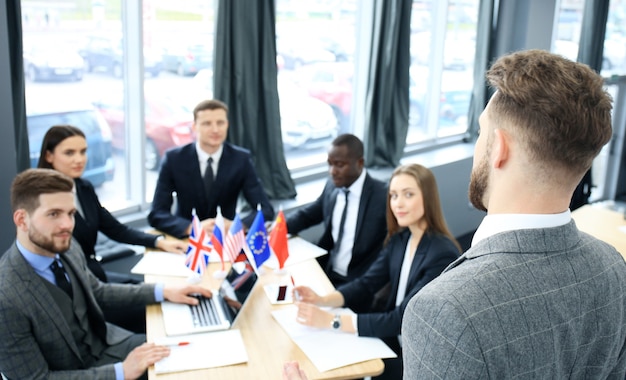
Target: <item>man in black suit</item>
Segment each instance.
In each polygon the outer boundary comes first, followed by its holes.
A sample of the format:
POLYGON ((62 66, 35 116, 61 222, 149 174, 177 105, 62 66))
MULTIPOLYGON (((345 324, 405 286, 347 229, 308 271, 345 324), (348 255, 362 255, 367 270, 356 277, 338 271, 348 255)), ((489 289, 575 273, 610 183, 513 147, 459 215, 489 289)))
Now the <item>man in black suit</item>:
POLYGON ((356 136, 349 134, 342 134, 334 140, 328 153, 329 172, 331 177, 327 182, 321 195, 316 201, 287 216, 287 225, 289 233, 296 234, 304 229, 323 222, 324 231, 317 245, 329 251, 329 255, 323 256, 320 261, 332 283, 337 286, 359 277, 365 272, 381 251, 386 234, 386 205, 387 189, 386 184, 369 176, 364 168, 363 144, 356 136), (345 213, 343 228, 340 228, 346 202, 348 206, 345 213), (341 241, 337 240, 341 234, 341 241))
POLYGON ((148 220, 151 226, 161 231, 180 238, 190 235, 191 228, 192 210, 195 209, 204 229, 208 232, 213 232, 217 207, 220 206, 222 214, 227 221, 234 219, 239 194, 243 193, 244 197, 254 211, 241 219, 244 224, 250 226, 256 214, 257 205, 261 205, 263 214, 266 221, 274 219, 274 211, 262 186, 255 169, 249 151, 229 143, 225 142, 229 126, 227 116, 228 106, 219 100, 206 100, 199 103, 193 111, 194 117, 193 129, 196 135, 196 142, 169 150, 163 159, 148 220), (171 211, 174 191, 177 195, 177 206, 174 215, 171 211))

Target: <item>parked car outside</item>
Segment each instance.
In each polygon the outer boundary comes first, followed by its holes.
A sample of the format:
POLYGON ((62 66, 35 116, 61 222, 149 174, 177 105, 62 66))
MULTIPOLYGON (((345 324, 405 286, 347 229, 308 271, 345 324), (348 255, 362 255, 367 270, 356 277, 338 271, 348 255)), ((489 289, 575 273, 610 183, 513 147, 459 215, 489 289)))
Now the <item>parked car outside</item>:
POLYGON ((327 146, 338 134, 339 126, 332 108, 327 104, 320 100, 310 96, 302 89, 287 80, 283 80, 279 77, 278 85, 279 103, 281 122, 282 139, 285 149, 306 148, 315 148, 321 146, 327 146))
POLYGON ((206 42, 184 45, 179 43, 168 46, 163 49, 162 57, 164 70, 170 71, 176 73, 181 76, 189 76, 198 73, 200 70, 212 67, 212 56, 213 52, 211 46, 210 39, 206 42))
MULTIPOLYGON (((444 70, 441 77, 441 84, 438 111, 438 126, 440 131, 446 128, 455 127, 466 128, 467 116, 470 103, 472 88, 471 77, 462 72, 451 70, 444 70)), ((426 119, 424 116, 427 108, 426 101, 426 90, 428 85, 429 71, 427 67, 419 65, 413 65, 410 69, 410 89, 409 87, 410 111, 410 126, 415 127, 424 128, 426 119)))
POLYGON ((278 36, 276 44, 277 50, 277 60, 279 69, 293 70, 312 63, 323 62, 334 62, 338 60, 336 55, 326 46, 324 46, 325 42, 317 39, 302 40, 298 35, 298 38, 293 37, 284 37, 278 36))
POLYGON ((32 82, 48 80, 79 81, 83 79, 83 72, 84 62, 81 56, 74 50, 71 47, 56 43, 52 44, 41 41, 34 45, 24 44, 23 56, 25 77, 32 82))
MULTIPOLYGON (((85 71, 89 72, 100 71, 104 71, 118 78, 123 77, 123 54, 122 41, 121 37, 109 36, 92 36, 87 37, 85 44, 79 51, 84 60, 85 71)), ((144 48, 144 67, 145 73, 153 77, 157 77, 162 69, 162 62, 161 55, 154 49, 148 48, 144 48)))
POLYGON ((354 64, 350 62, 319 62, 304 66, 295 71, 295 77, 299 85, 303 88, 307 90, 309 95, 322 101, 331 106, 340 125, 340 132, 347 132, 349 127, 352 102, 352 96, 353 90, 352 81, 354 69, 354 64))
POLYGON ((70 125, 80 128, 85 134, 88 146, 87 153, 87 163, 82 178, 89 180, 96 187, 101 186, 104 182, 113 180, 114 172, 114 163, 111 144, 111 131, 108 124, 100 114, 91 104, 65 98, 55 101, 55 99, 35 99, 27 96, 27 125, 29 140, 30 159, 31 167, 36 167, 38 162, 43 138, 48 129, 55 125, 70 125))
MULTIPOLYGON (((145 166, 149 171, 158 169, 161 158, 167 149, 186 144, 195 140, 195 136, 192 131, 193 115, 176 102, 169 98, 151 96, 147 94, 145 100, 145 130, 146 134, 145 153, 145 166)), ((104 98, 93 103, 111 127, 113 148, 120 151, 130 148, 126 143, 126 127, 124 110, 122 100, 118 98, 104 98)))

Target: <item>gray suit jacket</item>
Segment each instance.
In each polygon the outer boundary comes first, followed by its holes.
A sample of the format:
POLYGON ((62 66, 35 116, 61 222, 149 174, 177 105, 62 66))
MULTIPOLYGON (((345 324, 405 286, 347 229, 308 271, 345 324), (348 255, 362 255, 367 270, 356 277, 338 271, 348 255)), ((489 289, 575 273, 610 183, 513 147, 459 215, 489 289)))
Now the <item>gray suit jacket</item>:
POLYGON ((409 303, 405 311, 402 328, 404 379, 450 378, 455 379, 539 379, 624 379, 626 374, 626 263, 620 254, 611 246, 579 231, 572 221, 564 226, 544 229, 529 229, 500 233, 479 242, 454 263, 439 277, 423 288, 409 303))
MULTIPOLYGON (((115 379, 113 364, 94 368, 85 369, 78 348, 67 323, 45 284, 45 280, 39 277, 14 244, 4 254, 0 260, 0 331, 0 370, 8 379, 115 379)), ((71 248, 64 255, 84 290, 90 308, 103 318, 100 306, 111 305, 121 306, 154 303, 154 285, 130 285, 101 283, 87 268, 84 256, 77 241, 72 240, 71 248)), ((129 337, 133 333, 107 323, 106 343, 112 346, 129 337)))

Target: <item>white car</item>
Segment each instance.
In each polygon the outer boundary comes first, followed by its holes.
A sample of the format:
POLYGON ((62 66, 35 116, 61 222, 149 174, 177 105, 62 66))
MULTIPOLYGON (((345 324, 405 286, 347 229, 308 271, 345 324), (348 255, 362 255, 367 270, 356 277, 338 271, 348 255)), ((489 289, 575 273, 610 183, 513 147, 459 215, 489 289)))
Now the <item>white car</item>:
POLYGON ((24 61, 24 70, 26 78, 31 82, 49 80, 79 81, 83 79, 84 68, 84 62, 82 57, 74 50, 69 47, 57 44, 43 44, 39 45, 25 46, 23 55, 24 61))
POLYGON ((279 78, 278 87, 281 122, 282 138, 285 149, 304 148, 312 148, 329 145, 330 141, 336 137, 339 130, 339 126, 335 115, 331 106, 320 100, 308 95, 306 91, 298 87, 291 82, 286 81, 279 78))

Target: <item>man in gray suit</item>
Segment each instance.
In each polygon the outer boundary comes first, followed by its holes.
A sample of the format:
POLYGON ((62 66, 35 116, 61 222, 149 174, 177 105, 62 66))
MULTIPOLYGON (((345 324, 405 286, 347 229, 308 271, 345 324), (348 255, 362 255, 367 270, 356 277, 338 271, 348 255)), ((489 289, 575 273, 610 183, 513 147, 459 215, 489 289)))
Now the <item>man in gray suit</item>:
POLYGON ((145 342, 145 334, 136 334, 105 322, 100 305, 121 307, 152 303, 166 299, 173 302, 194 304, 198 302, 188 294, 198 293, 211 297, 210 291, 198 286, 171 287, 151 284, 132 285, 101 283, 89 270, 79 244, 72 240, 75 210, 72 179, 57 171, 48 169, 30 169, 18 175, 12 184, 11 195, 14 222, 17 228, 16 243, 5 252, 0 261, 0 368, 0 372, 9 379, 134 379, 144 376, 148 367, 169 354, 169 348, 145 342))
POLYGON ((611 98, 603 88, 603 79, 588 67, 544 51, 530 50, 511 54, 498 59, 487 73, 488 81, 496 90, 480 118, 480 134, 476 144, 469 196, 474 206, 488 212, 474 236, 471 248, 436 279, 422 289, 408 304, 403 319, 402 336, 405 379, 487 379, 527 378, 560 379, 568 378, 625 379, 626 372, 626 262, 613 247, 578 230, 568 208, 573 191, 601 149, 611 138, 611 98))

